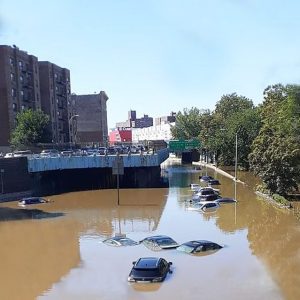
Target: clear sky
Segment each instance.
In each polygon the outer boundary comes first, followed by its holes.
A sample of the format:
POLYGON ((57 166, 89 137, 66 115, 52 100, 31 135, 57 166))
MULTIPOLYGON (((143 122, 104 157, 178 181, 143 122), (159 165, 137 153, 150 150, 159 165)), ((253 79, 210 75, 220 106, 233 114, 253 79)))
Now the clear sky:
POLYGON ((281 83, 300 83, 300 0, 294 0, 109 0, 0 0, 0 44, 15 45, 42 60, 47 60, 71 70, 72 92, 79 94, 90 94, 104 89, 110 98, 107 103, 109 127, 113 127, 117 121, 126 121, 129 109, 135 109, 139 118, 144 114, 156 117, 166 115, 171 112, 193 107, 213 109, 216 103, 222 95, 235 92, 252 99, 255 104, 261 103, 263 90, 270 84, 281 83))

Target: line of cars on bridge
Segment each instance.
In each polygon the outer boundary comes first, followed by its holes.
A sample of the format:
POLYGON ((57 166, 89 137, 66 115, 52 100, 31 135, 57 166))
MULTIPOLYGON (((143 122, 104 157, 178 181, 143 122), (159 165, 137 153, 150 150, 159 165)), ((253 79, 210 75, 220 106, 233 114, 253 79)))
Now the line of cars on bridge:
POLYGON ((150 151, 141 145, 131 145, 129 146, 121 145, 119 146, 101 147, 95 148, 91 148, 69 149, 65 149, 60 151, 56 149, 45 149, 38 153, 34 153, 30 150, 17 151, 8 153, 4 155, 2 153, 2 157, 7 158, 19 157, 38 158, 64 157, 77 156, 96 156, 105 155, 128 154, 137 154, 144 153, 145 151, 149 152, 150 151))

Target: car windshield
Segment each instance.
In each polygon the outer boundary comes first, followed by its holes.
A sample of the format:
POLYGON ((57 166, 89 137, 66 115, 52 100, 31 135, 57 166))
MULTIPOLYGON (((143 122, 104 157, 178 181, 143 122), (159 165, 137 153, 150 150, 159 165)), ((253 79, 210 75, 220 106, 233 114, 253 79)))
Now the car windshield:
POLYGON ((133 245, 137 244, 136 242, 130 239, 126 238, 123 238, 119 240, 120 244, 125 245, 123 246, 129 245, 133 245))
POLYGON ((157 242, 157 244, 161 245, 165 245, 176 244, 176 242, 169 238, 161 238, 163 239, 158 239, 157 242))
POLYGON ((184 245, 180 245, 177 249, 177 250, 188 253, 192 253, 192 252, 194 249, 194 247, 188 245, 182 244, 184 245))

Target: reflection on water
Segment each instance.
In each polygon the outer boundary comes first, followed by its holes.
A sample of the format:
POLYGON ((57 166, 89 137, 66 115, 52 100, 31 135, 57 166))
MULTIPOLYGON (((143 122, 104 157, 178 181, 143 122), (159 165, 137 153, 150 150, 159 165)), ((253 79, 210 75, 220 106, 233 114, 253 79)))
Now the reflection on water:
MULTIPOLYGON (((193 196, 188 184, 198 182, 203 170, 196 170, 192 167, 185 167, 166 165, 164 171, 170 182, 170 189, 136 189, 120 190, 120 206, 117 205, 117 190, 102 190, 64 194, 50 197, 51 203, 46 205, 35 205, 32 210, 48 217, 38 219, 29 217, 32 212, 19 209, 16 202, 0 204, 0 253, 2 258, 0 299, 148 299, 162 299, 168 297, 174 299, 197 299, 201 298, 214 299, 300 299, 300 279, 298 275, 300 268, 300 231, 299 223, 294 216, 285 211, 280 210, 261 200, 255 195, 251 186, 253 179, 244 174, 247 184, 237 184, 237 204, 223 204, 214 212, 191 212, 186 210, 186 201, 193 196), (133 247, 110 247, 101 242, 106 238, 120 233, 138 241, 148 236, 156 234, 165 234, 170 236, 180 244, 195 239, 205 239, 227 246, 211 255, 200 255, 194 256, 174 250, 152 251, 141 244, 133 247), (169 274, 163 284, 128 284, 127 277, 134 261, 141 256, 161 256, 173 263, 173 274, 169 274), (21 216, 27 216, 24 220, 21 216)), ((234 186, 232 180, 208 170, 209 175, 219 179, 221 183, 220 190, 223 197, 234 197, 234 186)))

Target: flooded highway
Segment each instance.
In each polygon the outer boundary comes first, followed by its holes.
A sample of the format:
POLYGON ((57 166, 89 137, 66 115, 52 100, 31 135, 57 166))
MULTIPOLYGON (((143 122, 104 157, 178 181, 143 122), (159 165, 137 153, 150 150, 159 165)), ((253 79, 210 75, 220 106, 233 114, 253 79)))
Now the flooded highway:
MULTIPOLYGON (((209 212, 187 211, 188 201, 192 196, 189 183, 199 183, 199 177, 205 170, 197 170, 193 167, 170 165, 165 163, 162 171, 171 186, 167 189, 132 189, 120 190, 120 203, 118 207, 117 190, 98 190, 79 192, 46 197, 51 202, 21 208, 14 202, 0 204, 0 249, 1 261, 0 278, 1 282, 0 299, 25 300, 37 299, 41 300, 56 299, 70 300, 85 299, 231 299, 300 299, 300 222, 287 210, 278 209, 260 198, 253 192, 252 186, 256 180, 248 175, 244 178, 247 184, 237 184, 236 195, 238 202, 234 204, 223 204, 215 211, 209 212), (175 250, 152 251, 142 244, 125 247, 112 247, 101 242, 106 238, 121 234, 138 241, 148 236, 159 234, 168 235, 180 244, 192 240, 210 240, 226 247, 215 252, 194 256, 175 250), (163 283, 140 284, 126 282, 133 263, 140 257, 161 257, 173 262, 172 271, 163 283)), ((208 169, 208 174, 220 180, 220 191, 223 197, 234 197, 234 186, 232 180, 208 169)))

